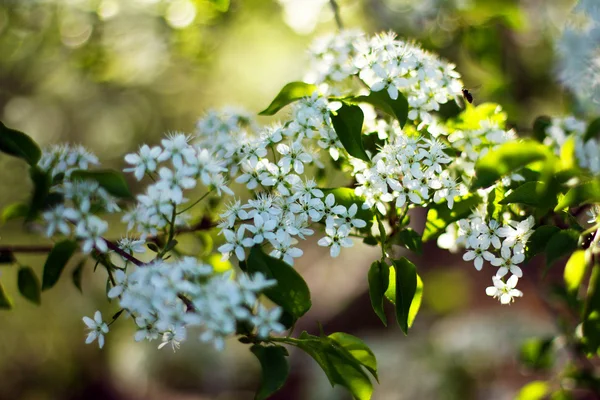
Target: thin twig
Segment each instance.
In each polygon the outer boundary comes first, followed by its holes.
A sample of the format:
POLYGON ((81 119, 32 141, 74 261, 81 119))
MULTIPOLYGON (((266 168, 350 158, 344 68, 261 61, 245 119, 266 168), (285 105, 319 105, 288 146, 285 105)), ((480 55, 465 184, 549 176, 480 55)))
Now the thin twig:
POLYGON ((330 0, 329 2, 332 9, 338 30, 341 31, 344 29, 343 23, 340 14, 340 10, 336 0, 330 0))

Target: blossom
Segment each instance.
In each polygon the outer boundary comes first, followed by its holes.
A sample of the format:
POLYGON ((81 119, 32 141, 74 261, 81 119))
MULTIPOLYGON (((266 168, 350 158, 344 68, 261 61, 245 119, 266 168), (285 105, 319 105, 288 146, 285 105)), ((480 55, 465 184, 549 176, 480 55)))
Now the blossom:
POLYGON ((158 345, 158 350, 170 344, 175 353, 175 350, 180 348, 180 343, 185 340, 187 335, 185 327, 181 326, 176 327, 172 326, 169 330, 165 331, 162 336, 162 343, 158 345))
POLYGON ((89 344, 97 339, 99 347, 102 348, 104 344, 104 335, 108 333, 109 331, 108 325, 102 320, 102 316, 100 311, 96 311, 94 315, 94 319, 87 317, 83 317, 83 321, 87 327, 90 331, 86 339, 85 343, 89 344))
POLYGON ((500 267, 495 276, 501 277, 505 276, 509 271, 515 276, 522 277, 522 269, 516 265, 525 260, 525 254, 515 249, 514 254, 511 254, 511 248, 507 247, 502 247, 501 252, 501 257, 497 257, 491 260, 491 264, 495 266, 500 267))
POLYGON ((502 304, 509 304, 513 301, 515 297, 522 297, 523 293, 519 290, 515 288, 518 281, 518 276, 512 275, 505 283, 499 276, 493 276, 492 279, 494 286, 486 287, 486 294, 491 297, 498 298, 502 304))
POLYGON ((350 230, 347 225, 342 225, 338 227, 332 226, 327 226, 326 231, 327 236, 322 238, 318 242, 318 246, 330 247, 330 253, 331 257, 336 257, 340 254, 341 247, 352 247, 353 243, 351 239, 348 236, 350 230))
POLYGON ((279 322, 283 310, 279 307, 275 307, 270 310, 261 305, 259 305, 256 315, 251 318, 251 322, 257 328, 257 337, 263 339, 267 339, 271 332, 281 333, 285 331, 285 326, 279 322))
POLYGON ((486 250, 480 248, 476 248, 468 251, 463 255, 463 260, 468 261, 474 260, 474 265, 479 272, 482 268, 484 260, 491 261, 495 259, 494 255, 490 252, 486 250))
POLYGON ((144 144, 140 149, 137 154, 127 154, 125 157, 125 161, 133 166, 123 170, 126 172, 133 172, 137 180, 140 181, 147 172, 152 172, 156 171, 158 160, 158 158, 162 151, 162 150, 159 146, 149 147, 148 145, 144 144))

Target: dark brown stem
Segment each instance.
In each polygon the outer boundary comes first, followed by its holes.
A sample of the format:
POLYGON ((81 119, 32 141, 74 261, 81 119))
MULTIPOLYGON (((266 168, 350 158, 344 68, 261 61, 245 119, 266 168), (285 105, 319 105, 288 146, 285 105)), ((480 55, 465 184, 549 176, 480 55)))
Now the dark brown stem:
POLYGON ((330 0, 329 2, 334 14, 334 16, 338 30, 342 31, 344 28, 342 20, 340 14, 339 5, 338 5, 336 0, 330 0))

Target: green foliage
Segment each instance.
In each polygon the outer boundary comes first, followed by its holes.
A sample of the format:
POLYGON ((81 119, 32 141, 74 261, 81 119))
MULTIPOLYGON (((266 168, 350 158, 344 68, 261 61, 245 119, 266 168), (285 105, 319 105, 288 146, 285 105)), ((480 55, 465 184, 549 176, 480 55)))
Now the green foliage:
POLYGON ((273 279, 277 281, 277 285, 265 290, 264 294, 276 304, 280 306, 296 319, 302 316, 311 308, 310 290, 301 275, 285 262, 265 254, 259 246, 252 247, 252 249, 245 265, 246 271, 251 273, 260 272, 264 274, 267 279, 273 279))
POLYGON ((547 147, 533 140, 525 140, 505 143, 495 150, 491 151, 477 161, 475 168, 476 178, 472 185, 472 189, 488 187, 504 176, 517 171, 521 168, 537 161, 545 161, 552 159, 553 155, 547 147))
POLYGON ((374 368, 374 359, 369 349, 357 338, 349 339, 349 335, 316 336, 303 332, 298 339, 286 338, 280 341, 300 348, 314 359, 324 371, 332 386, 341 385, 348 389, 354 398, 358 400, 370 400, 373 389, 372 383, 363 368, 370 370, 374 368))
POLYGON ((590 122, 585 133, 584 137, 584 141, 586 141, 590 139, 598 137, 598 136, 600 132, 600 118, 597 118, 590 122))
POLYGON ((219 11, 222 12, 227 12, 230 6, 230 0, 209 0, 212 5, 219 11))
POLYGON ((41 158, 42 152, 36 142, 24 133, 7 127, 0 121, 0 152, 20 158, 26 161, 31 166, 35 166, 41 158))
POLYGON ((570 254, 577 248, 580 233, 572 229, 568 229, 566 230, 562 230, 551 236, 547 243, 545 248, 546 256, 546 268, 545 272, 547 272, 552 265, 559 259, 570 254))
POLYGON ((29 207, 26 203, 20 202, 16 202, 7 206, 3 209, 0 217, 0 221, 3 223, 16 219, 26 217, 29 211, 29 207))
POLYGON ((405 228, 400 231, 396 234, 394 238, 397 243, 418 254, 422 254, 422 238, 420 234, 415 231, 411 228, 405 228))
POLYGON ((317 89, 315 85, 309 84, 302 82, 292 82, 285 85, 267 108, 258 114, 267 116, 276 114, 281 109, 287 105, 302 98, 311 96, 317 89))
POLYGON ((443 202, 439 204, 433 204, 428 211, 422 240, 425 242, 438 236, 442 233, 451 222, 455 222, 469 216, 474 208, 481 203, 482 199, 479 195, 471 193, 455 201, 452 209, 449 209, 447 203, 443 202))
POLYGON ((519 356, 520 362, 528 368, 535 370, 542 370, 550 368, 553 364, 554 358, 552 351, 553 338, 547 338, 543 339, 533 338, 524 342, 520 349, 519 356))
POLYGON ((271 346, 253 345, 250 350, 258 359, 262 368, 262 377, 260 385, 255 397, 256 400, 261 400, 266 399, 279 390, 286 382, 289 372, 289 364, 286 357, 289 355, 286 349, 280 346, 271 346))
POLYGON ((33 193, 28 208, 26 219, 30 221, 36 219, 41 211, 49 207, 50 190, 52 183, 52 179, 50 175, 36 166, 30 168, 30 177, 33 183, 33 193))
POLYGON ((548 383, 543 381, 533 381, 524 386, 520 391, 516 397, 516 400, 540 400, 544 399, 550 390, 548 383))
POLYGON ((583 183, 572 188, 561 198, 558 204, 553 211, 557 212, 566 208, 595 203, 600 203, 600 179, 596 179, 591 181, 583 183))
POLYGON ((367 161, 370 159, 365 150, 362 138, 362 128, 364 119, 364 115, 360 107, 353 104, 343 103, 341 108, 334 113, 332 112, 331 120, 334 128, 340 141, 346 150, 352 156, 367 161))
POLYGON ((390 270, 389 286, 385 294, 388 299, 396 306, 396 318, 399 325, 406 336, 410 327, 411 327, 420 306, 422 295, 422 282, 417 274, 415 265, 403 257, 398 260, 392 260, 393 266, 390 270))
POLYGON ((133 198, 126 181, 122 173, 114 170, 96 170, 94 171, 78 170, 71 173, 71 180, 90 180, 95 181, 110 194, 116 197, 121 198, 129 199, 133 198))
POLYGON ((499 204, 504 205, 518 203, 533 206, 539 206, 543 201, 540 194, 544 186, 539 182, 533 182, 527 182, 519 186, 503 199, 499 201, 499 204))
POLYGON ((583 315, 583 341, 589 353, 596 354, 600 349, 600 265, 595 265, 592 269, 592 273, 589 281, 587 295, 583 315))
POLYGON ((345 101, 370 104, 380 110, 395 118, 399 121, 401 127, 404 127, 408 119, 408 102, 405 96, 401 93, 398 94, 398 98, 395 100, 391 99, 387 91, 385 89, 377 92, 371 92, 366 96, 359 96, 349 99, 344 99, 345 101))
POLYGON ((77 265, 74 269, 72 273, 72 281, 74 285, 79 291, 81 293, 83 293, 82 286, 82 281, 83 271, 87 260, 88 259, 84 258, 83 259, 79 261, 77 265))
POLYGON ((381 320, 384 325, 387 326, 387 319, 384 308, 384 303, 385 293, 389 287, 390 269, 386 263, 379 261, 377 261, 372 263, 368 273, 369 291, 370 298, 373 309, 376 314, 381 320))
POLYGON ((37 305, 41 305, 41 289, 39 280, 36 275, 34 271, 31 267, 21 267, 18 272, 18 280, 17 280, 19 292, 20 292, 22 296, 37 305))
POLYGON ((533 127, 533 137, 538 141, 542 143, 546 136, 546 129, 551 126, 552 122, 550 117, 546 116, 538 116, 534 122, 533 127))
POLYGON ((2 284, 0 282, 0 310, 8 310, 12 309, 13 305, 12 301, 6 292, 2 284))
POLYGON ((544 225, 537 228, 529 238, 527 245, 526 255, 528 259, 544 251, 549 240, 553 235, 560 231, 558 227, 551 225, 544 225))
POLYGON ((586 252, 583 250, 577 250, 572 254, 567 263, 564 270, 564 280, 566 285, 566 289, 570 292, 575 293, 579 288, 582 282, 586 272, 586 268, 587 264, 586 259, 586 252))
POLYGON ((357 362, 358 362, 363 366, 378 380, 377 373, 377 363, 375 355, 367 345, 360 339, 352 335, 341 332, 330 334, 329 337, 339 344, 351 354, 357 362))
POLYGON ((64 240, 54 245, 46 260, 43 271, 42 284, 42 290, 46 290, 52 288, 57 283, 64 268, 78 247, 77 242, 70 240, 64 240))

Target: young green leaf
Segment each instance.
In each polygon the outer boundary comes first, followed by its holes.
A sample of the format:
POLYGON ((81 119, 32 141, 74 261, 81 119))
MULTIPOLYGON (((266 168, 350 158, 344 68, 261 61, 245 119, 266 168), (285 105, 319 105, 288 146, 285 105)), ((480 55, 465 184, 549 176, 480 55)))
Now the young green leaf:
POLYGON ((41 305, 41 292, 40 283, 34 271, 31 267, 21 267, 18 272, 18 278, 17 280, 19 292, 20 292, 22 296, 37 305, 41 305))
POLYGON ((369 161, 369 157, 366 152, 362 140, 362 130, 364 115, 359 106, 343 103, 342 107, 335 112, 331 117, 333 126, 341 143, 349 154, 354 157, 361 159, 365 161, 369 161))
POLYGON ((590 139, 597 137, 600 132, 600 118, 595 118, 588 126, 586 132, 584 136, 584 141, 588 141, 590 139))
POLYGON ((577 247, 580 233, 572 229, 568 229, 566 230, 562 230, 556 233, 550 238, 545 247, 546 257, 546 267, 545 274, 547 272, 554 262, 563 257, 571 254, 577 247))
POLYGON ((533 136, 538 142, 542 143, 546 137, 546 129, 552 125, 551 117, 546 116, 538 116, 534 122, 533 127, 533 136))
POLYGON ((548 242, 553 235, 560 231, 560 228, 552 225, 544 225, 537 228, 529 238, 527 245, 526 255, 527 259, 530 259, 534 256, 544 251, 548 242))
POLYGON ((265 290, 264 294, 275 303, 280 306, 289 313, 296 319, 302 316, 311 308, 310 290, 301 275, 285 262, 265 254, 259 246, 252 247, 252 249, 246 263, 247 272, 253 273, 257 272, 261 272, 265 275, 267 279, 273 279, 277 281, 277 285, 265 290))
POLYGON ((371 92, 366 96, 359 96, 355 97, 350 101, 360 103, 362 102, 370 104, 391 116, 396 118, 399 122, 402 128, 406 123, 408 118, 408 102, 405 96, 401 93, 398 94, 398 98, 395 100, 391 99, 387 91, 385 89, 377 92, 371 92))
POLYGON ((291 82, 284 86, 276 97, 267 108, 259 113, 259 115, 274 115, 281 109, 287 105, 302 98, 311 96, 317 89, 315 85, 302 82, 291 82))
POLYGON ((332 339, 340 345, 346 350, 363 366, 378 380, 377 373, 377 363, 375 355, 369 347, 360 339, 352 335, 342 332, 338 332, 327 336, 332 339))
POLYGON ((397 322, 404 333, 408 335, 409 321, 409 314, 411 306, 417 290, 417 275, 415 265, 405 258, 403 256, 401 259, 392 261, 395 272, 395 280, 396 298, 395 298, 397 322))
POLYGON ((491 151, 477 161, 475 168, 476 178, 472 185, 472 189, 488 187, 501 178, 533 162, 548 160, 554 156, 547 147, 531 139, 509 142, 502 145, 497 149, 491 151))
POLYGON ((37 164, 41 157, 41 150, 35 141, 25 134, 19 131, 7 127, 0 121, 0 152, 2 152, 25 160, 29 165, 34 166, 37 164))
POLYGON ((221 12, 225 12, 228 11, 230 4, 230 0, 209 0, 217 10, 221 12))
POLYGON ((286 358, 288 354, 287 350, 283 347, 279 346, 264 346, 256 344, 252 346, 250 350, 258 359, 262 368, 262 379, 258 390, 255 396, 255 400, 261 400, 269 398, 273 394, 277 392, 286 382, 289 372, 289 364, 286 358))
POLYGON ((576 292, 579 288, 582 282, 585 275, 587 262, 586 261, 586 256, 584 250, 577 250, 572 254, 567 263, 564 270, 564 279, 568 292, 576 292))
POLYGON ((541 400, 545 399, 550 390, 549 382, 541 381, 532 381, 527 384, 520 390, 515 399, 516 400, 541 400))
POLYGON ((8 310, 12 309, 13 305, 12 301, 6 292, 1 282, 0 285, 0 310, 8 310))
POLYGON ((389 266, 383 262, 377 261, 371 264, 368 274, 369 292, 372 306, 375 313, 381 320, 384 325, 387 326, 387 319, 384 308, 384 301, 385 293, 388 289, 390 272, 389 271, 389 266))
POLYGON ((27 204, 22 202, 16 202, 7 206, 3 209, 0 217, 0 221, 3 223, 19 218, 23 218, 27 216, 29 211, 29 208, 27 204))
POLYGON ((421 235, 417 233, 417 232, 410 228, 405 228, 397 233, 396 238, 399 244, 414 252, 418 254, 422 254, 422 240, 421 235))
POLYGON ((75 251, 79 247, 75 241, 68 240, 64 240, 54 245, 45 262, 42 281, 42 290, 46 290, 52 288, 57 283, 64 268, 75 251))
POLYGON ((425 242, 438 236, 443 233, 447 226, 451 223, 467 217, 472 213, 472 210, 480 204, 482 200, 480 196, 476 194, 469 194, 454 202, 453 208, 449 210, 447 202, 432 205, 428 211, 422 241, 425 242))
POLYGON ((541 182, 527 182, 514 189, 512 192, 499 202, 499 204, 504 205, 516 203, 524 204, 534 206, 539 206, 542 201, 540 194, 541 190, 541 182))
POLYGON ((519 357, 521 363, 527 367, 534 370, 542 370, 550 368, 553 363, 552 345, 554 338, 538 339, 540 338, 533 338, 525 341, 521 347, 519 357))
POLYGON ((71 180, 91 180, 95 181, 110 194, 116 197, 121 198, 129 199, 133 198, 126 181, 122 173, 115 170, 110 170, 99 170, 91 171, 81 170, 73 171, 71 175, 71 180))
POLYGON ((588 182, 583 183, 570 189, 560 200, 554 211, 557 212, 566 208, 595 203, 600 203, 600 179, 596 179, 588 182))

